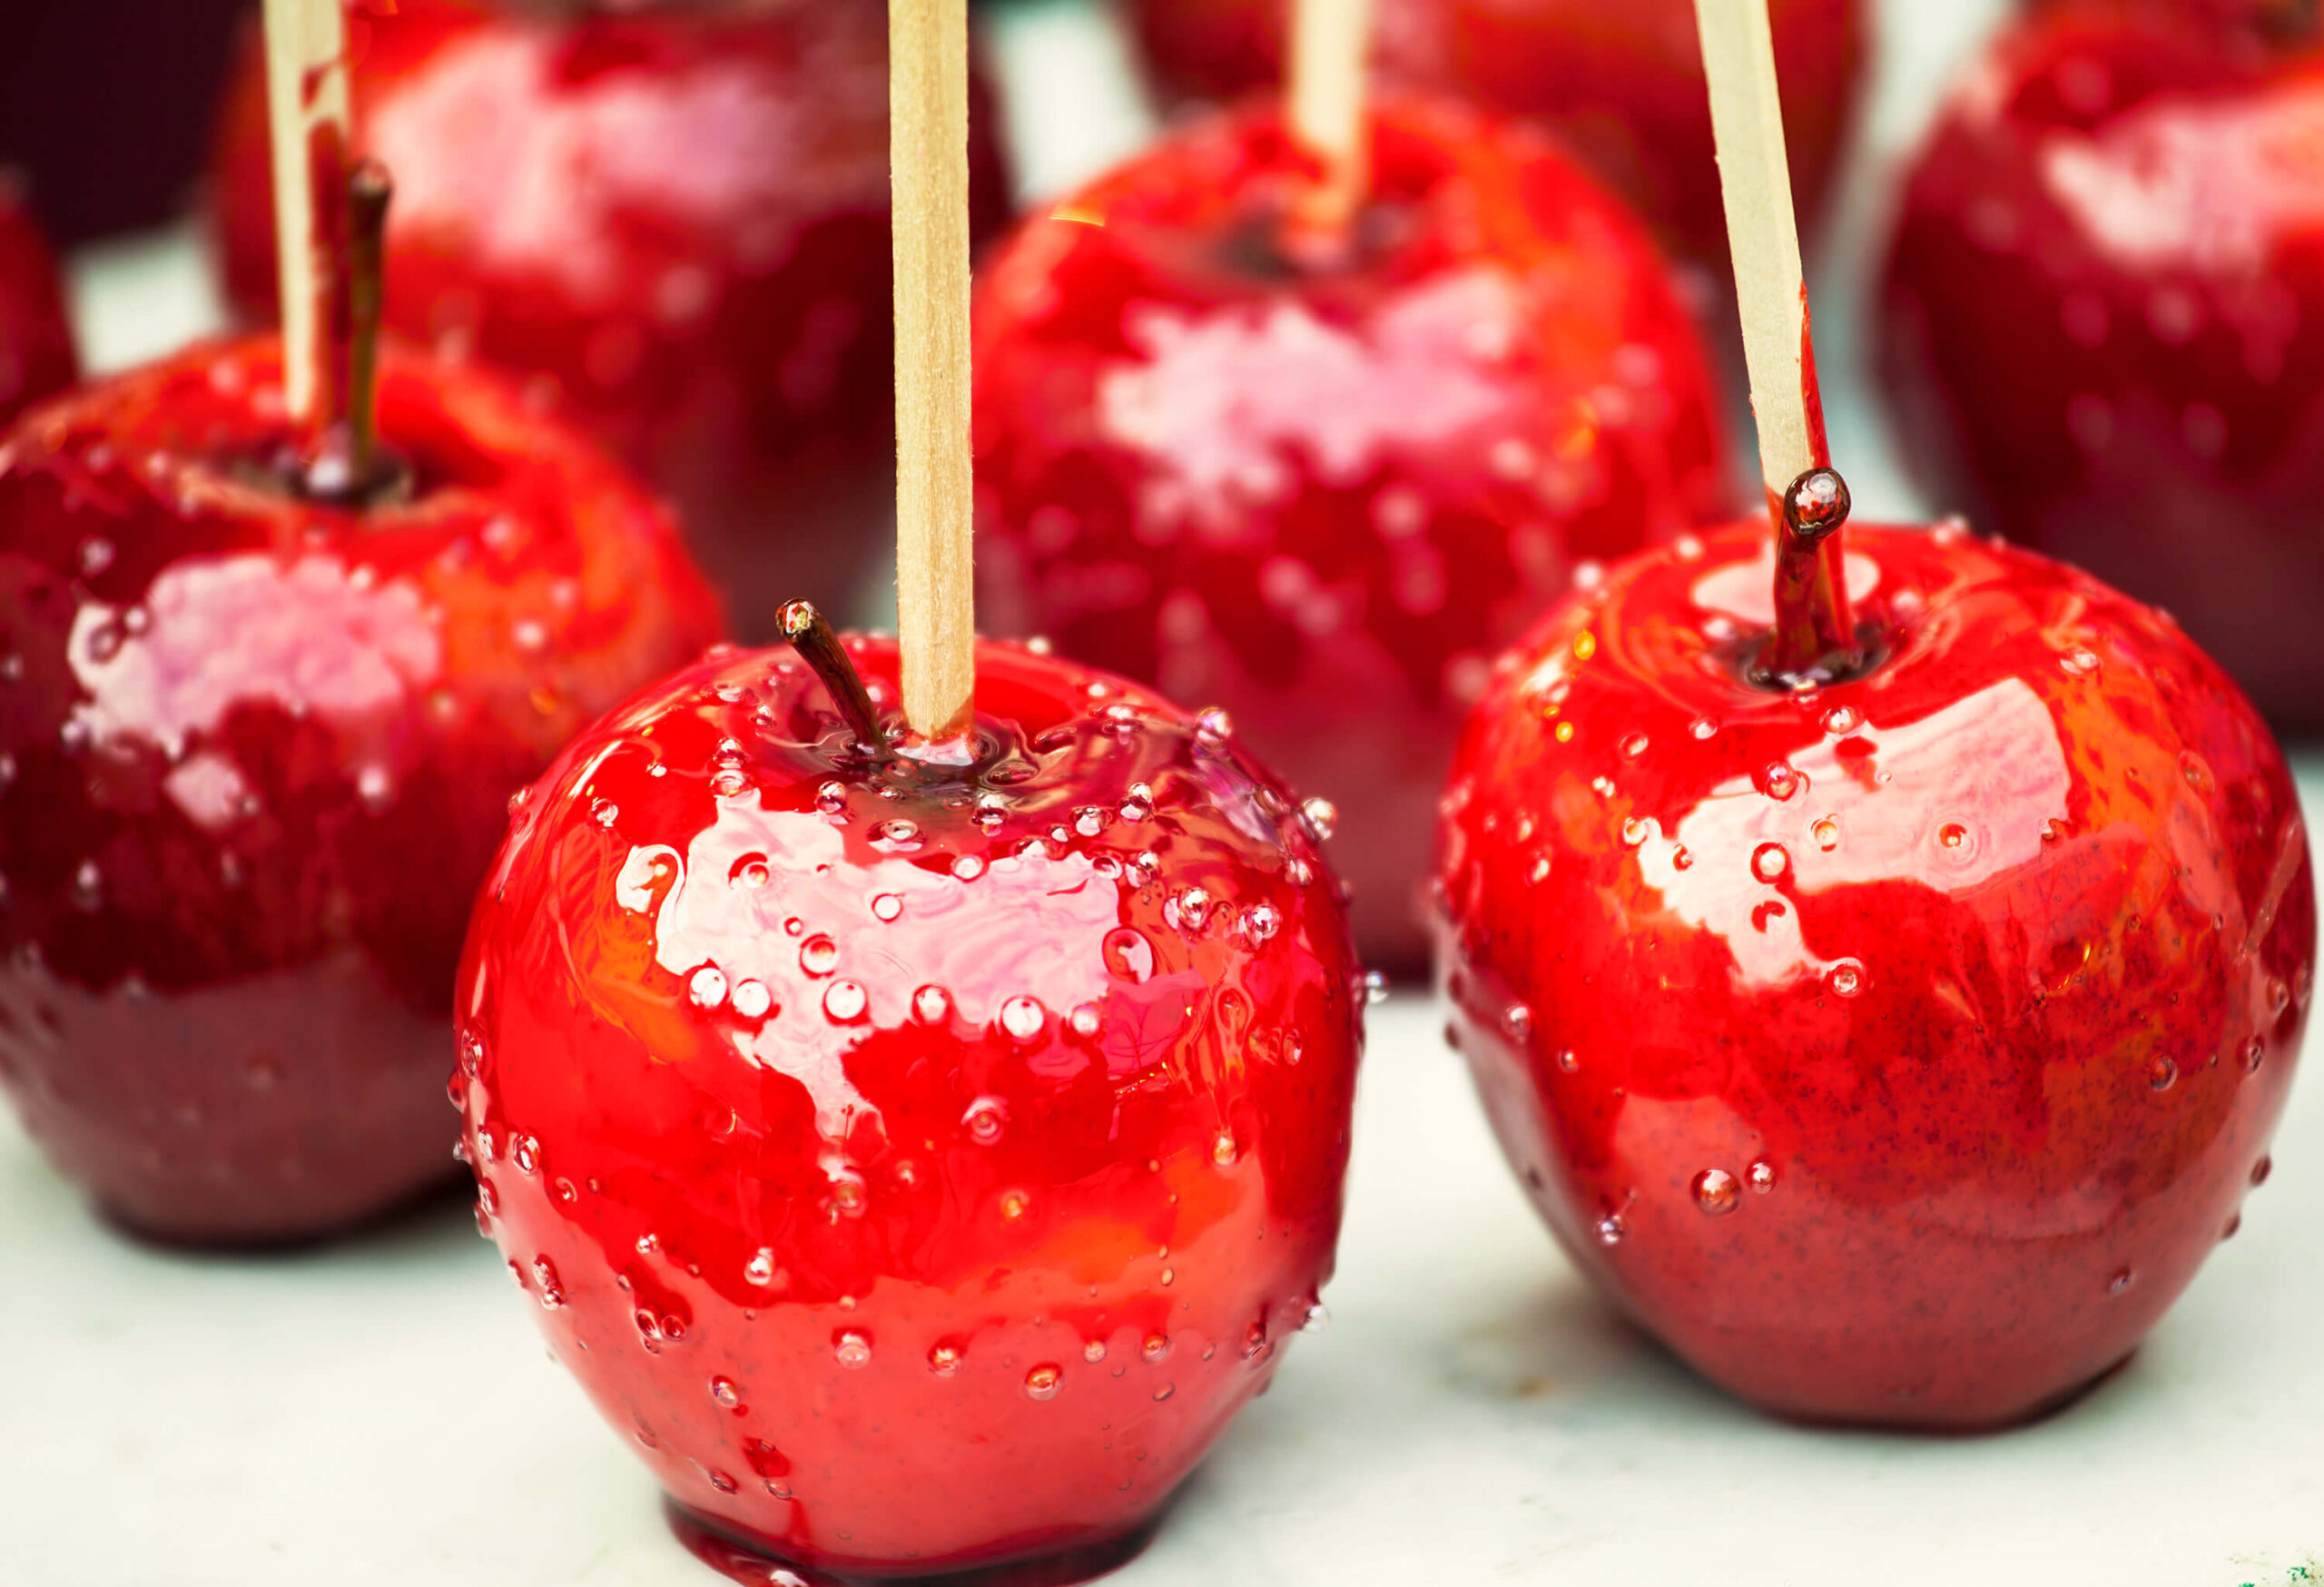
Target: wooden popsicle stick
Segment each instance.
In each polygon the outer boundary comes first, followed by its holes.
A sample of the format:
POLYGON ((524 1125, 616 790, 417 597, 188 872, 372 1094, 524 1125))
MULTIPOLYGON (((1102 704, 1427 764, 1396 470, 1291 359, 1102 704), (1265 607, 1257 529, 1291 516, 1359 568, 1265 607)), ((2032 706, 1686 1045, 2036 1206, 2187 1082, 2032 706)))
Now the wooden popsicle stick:
POLYGON ((1779 498, 1802 474, 1827 465, 1808 333, 1807 309, 1771 34, 1764 0, 1696 0, 1704 59, 1764 481, 1779 498))
POLYGON ((1324 162, 1327 178, 1312 194, 1297 218, 1304 226, 1329 229, 1344 226, 1360 207, 1369 181, 1365 124, 1373 0, 1294 0, 1286 93, 1286 120, 1294 140, 1324 162))
POLYGON ((890 0, 891 146, 895 284, 899 632, 904 713, 909 728, 925 741, 954 737, 965 724, 974 689, 974 612, 970 410, 968 44, 966 0, 890 0))
POLYGON ((325 235, 335 219, 318 204, 318 192, 329 185, 326 202, 335 203, 350 122, 342 0, 264 0, 264 31, 287 407, 293 422, 312 431, 337 419, 326 410, 330 382, 326 369, 326 297, 334 263, 325 235), (314 153, 318 142, 331 153, 329 171, 318 171, 314 153))

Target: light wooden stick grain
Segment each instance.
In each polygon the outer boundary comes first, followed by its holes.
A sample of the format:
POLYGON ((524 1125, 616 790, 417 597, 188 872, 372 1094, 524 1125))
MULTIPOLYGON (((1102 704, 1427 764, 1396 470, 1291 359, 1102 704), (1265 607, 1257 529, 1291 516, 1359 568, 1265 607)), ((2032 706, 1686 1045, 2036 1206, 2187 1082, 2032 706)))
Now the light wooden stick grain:
POLYGON ((898 596, 904 715, 913 733, 940 740, 960 731, 975 688, 970 411, 967 0, 890 0, 891 139, 898 451, 898 596))
POLYGON ((1295 0, 1286 92, 1286 119, 1295 140, 1325 163, 1326 180, 1300 217, 1305 223, 1325 226, 1344 225, 1360 207, 1369 181, 1365 118, 1373 0, 1295 0))
POLYGON ((1764 480, 1778 495, 1819 462, 1813 437, 1818 428, 1807 392, 1807 309, 1770 28, 1764 0, 1696 0, 1735 277, 1764 480))
POLYGON ((332 262, 319 243, 310 141, 318 128, 334 128, 340 147, 346 147, 350 121, 341 0, 265 0, 263 17, 281 304, 285 361, 285 396, 290 417, 301 426, 315 423, 323 396, 322 302, 332 262))

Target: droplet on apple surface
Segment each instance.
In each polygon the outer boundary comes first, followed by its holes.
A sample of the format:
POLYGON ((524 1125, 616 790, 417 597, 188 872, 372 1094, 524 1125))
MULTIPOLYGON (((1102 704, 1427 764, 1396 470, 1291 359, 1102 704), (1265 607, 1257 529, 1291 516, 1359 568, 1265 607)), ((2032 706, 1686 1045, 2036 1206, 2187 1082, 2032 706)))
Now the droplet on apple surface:
POLYGON ((1719 1217, 1733 1212, 1739 1203, 1738 1183, 1733 1174, 1722 1168, 1710 1168, 1698 1174, 1692 1183, 1692 1196, 1699 1208, 1708 1216, 1719 1217))
POLYGON ((999 1017, 1001 1027, 1012 1040, 1021 1042, 1031 1042, 1039 1038, 1047 1025, 1047 1011, 1037 999, 1020 994, 1008 999, 1002 1003, 999 1017))
POLYGON ((694 971, 688 981, 689 994, 695 1005, 705 1010, 717 1008, 725 1001, 727 988, 726 978, 715 965, 704 965, 694 971))
POLYGON ((973 1140, 981 1145, 990 1145, 999 1140, 1005 1128, 1007 1116, 1006 1103, 997 1097, 982 1097, 972 1103, 963 1117, 963 1125, 973 1140))

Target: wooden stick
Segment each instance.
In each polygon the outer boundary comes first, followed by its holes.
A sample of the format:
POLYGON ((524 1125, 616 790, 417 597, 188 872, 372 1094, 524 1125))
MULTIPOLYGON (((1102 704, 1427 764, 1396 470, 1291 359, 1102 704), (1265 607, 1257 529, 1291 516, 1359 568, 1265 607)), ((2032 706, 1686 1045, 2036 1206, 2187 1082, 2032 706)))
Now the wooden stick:
POLYGON ((1305 225, 1327 228, 1344 227, 1361 206, 1369 178, 1365 118, 1373 0, 1295 0, 1286 90, 1286 120, 1294 140, 1324 162, 1327 177, 1297 218, 1305 225))
POLYGON ((890 0, 891 143, 898 449, 898 587, 903 708, 908 726, 924 740, 950 739, 964 726, 974 688, 968 120, 968 37, 966 0, 890 0))
POLYGON ((1770 29, 1764 0, 1697 0, 1696 10, 1703 50, 1764 481, 1779 498, 1800 475, 1828 463, 1818 444, 1822 427, 1808 344, 1807 304, 1770 29))
POLYGON ((1777 542, 1776 626, 1765 664, 1776 676, 1840 675, 1858 662, 1839 528, 1847 514, 1846 484, 1832 473, 1812 340, 1767 0, 1696 0, 1763 478, 1777 542))
POLYGON ((350 120, 341 0, 264 0, 264 25, 287 408, 293 422, 316 432, 340 417, 325 410, 330 381, 326 370, 326 296, 334 263, 327 239, 336 223, 350 120), (318 143, 330 153, 322 162, 314 157, 318 143))

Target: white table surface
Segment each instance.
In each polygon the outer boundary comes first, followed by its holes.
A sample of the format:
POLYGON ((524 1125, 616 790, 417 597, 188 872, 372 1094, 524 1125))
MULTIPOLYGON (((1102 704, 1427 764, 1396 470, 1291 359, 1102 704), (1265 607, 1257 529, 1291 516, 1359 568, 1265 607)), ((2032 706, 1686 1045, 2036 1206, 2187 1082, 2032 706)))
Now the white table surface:
MULTIPOLYGON (((1713 1390, 1610 1317, 1556 1252, 1512 1184, 1426 997, 1407 991, 1374 1010, 1332 1329, 1297 1339, 1277 1378, 1195 1478, 1152 1550, 1112 1580, 1127 1587, 1408 1587, 1498 1582, 1958 1587, 1962 1582, 2288 1587, 2324 1572, 2324 1080, 2298 1087, 2276 1148, 2278 1171, 2192 1288, 2126 1369, 2061 1415, 2001 1436, 1938 1439, 1807 1431, 1765 1420, 1713 1390)), ((654 1484, 539 1344, 529 1314, 464 1208, 450 1202, 349 1246, 273 1258, 187 1257, 133 1247, 96 1224, 8 1121, 0 1129, 0 1584, 34 1587, 699 1587, 714 1579, 667 1535, 654 1484)), ((1149 123, 1126 85, 1118 37, 1079 0, 1038 0, 1004 12, 990 35, 1018 95, 1020 176, 1030 193, 1049 193, 1136 144, 1149 123)), ((1819 298, 1820 345, 1848 350, 1886 171, 2000 0, 1888 0, 1882 83, 1819 298)), ((217 320, 200 255, 182 233, 116 245, 74 261, 74 294, 93 363, 109 368, 163 350, 217 320)), ((1836 444, 1868 514, 1914 513, 1851 358, 1829 370, 1836 444)), ((2304 768, 2311 812, 2324 808, 2324 760, 2304 768)))

